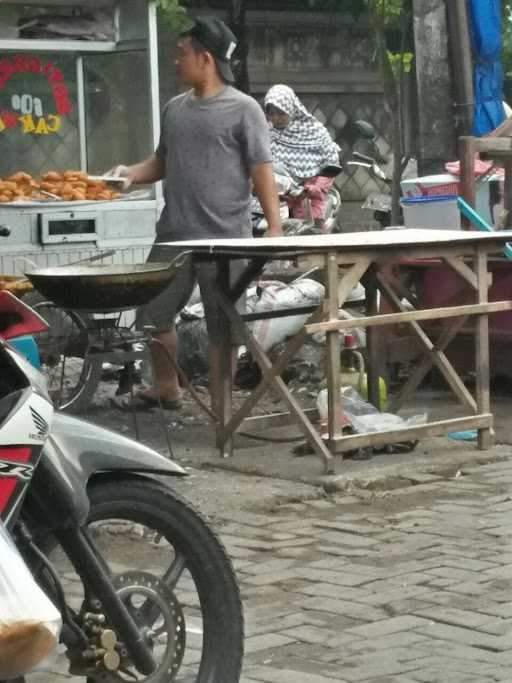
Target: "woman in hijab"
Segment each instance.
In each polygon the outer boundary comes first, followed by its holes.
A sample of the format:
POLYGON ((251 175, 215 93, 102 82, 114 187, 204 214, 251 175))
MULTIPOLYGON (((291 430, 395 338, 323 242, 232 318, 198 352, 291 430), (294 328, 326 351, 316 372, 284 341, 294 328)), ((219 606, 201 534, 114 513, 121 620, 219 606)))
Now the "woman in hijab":
MULTIPOLYGON (((273 160, 286 168, 286 170, 304 186, 305 195, 309 197, 312 217, 318 225, 324 222, 325 200, 328 191, 334 182, 333 178, 321 176, 321 171, 328 166, 339 166, 339 146, 332 140, 328 131, 305 107, 292 89, 285 85, 275 85, 269 89, 264 99, 265 111, 271 126, 271 141, 273 160)), ((304 218, 303 197, 287 199, 293 218, 304 218)))

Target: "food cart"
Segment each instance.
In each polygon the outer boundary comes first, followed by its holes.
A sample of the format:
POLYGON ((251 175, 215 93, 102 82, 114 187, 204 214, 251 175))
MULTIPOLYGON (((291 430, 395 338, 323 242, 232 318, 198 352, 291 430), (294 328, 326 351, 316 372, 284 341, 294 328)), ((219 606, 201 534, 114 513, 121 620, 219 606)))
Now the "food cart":
MULTIPOLYGON (((130 164, 148 156, 155 147, 159 133, 159 101, 156 6, 148 0, 83 0, 79 5, 63 0, 4 0, 0 5, 0 180, 21 172, 39 181, 45 174, 79 171, 98 176, 117 163, 130 164)), ((10 227, 11 235, 0 240, 0 274, 13 275, 25 271, 27 259, 41 267, 70 263, 105 250, 115 250, 114 261, 128 263, 142 262, 153 240, 161 199, 161 188, 153 185, 106 201, 99 192, 94 200, 44 195, 34 198, 0 197, 0 223, 10 227)))

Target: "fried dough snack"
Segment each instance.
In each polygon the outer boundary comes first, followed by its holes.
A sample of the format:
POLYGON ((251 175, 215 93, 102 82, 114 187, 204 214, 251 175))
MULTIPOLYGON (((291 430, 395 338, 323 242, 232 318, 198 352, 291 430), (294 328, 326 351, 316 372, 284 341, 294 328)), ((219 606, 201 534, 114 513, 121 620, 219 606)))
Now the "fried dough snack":
POLYGON ((22 171, 18 171, 4 179, 0 179, 0 203, 5 203, 13 201, 30 199, 33 194, 39 190, 39 183, 35 181, 31 175, 22 171))
POLYGON ((32 176, 26 173, 20 171, 6 178, 6 180, 17 184, 28 184, 33 180, 32 176))
POLYGON ((63 180, 63 176, 60 174, 56 172, 46 172, 42 177, 42 181, 50 183, 55 183, 60 182, 63 180))
POLYGON ((24 294, 30 291, 33 291, 33 285, 25 278, 19 278, 15 276, 4 276, 0 275, 0 290, 6 290, 17 296, 21 297, 24 294))
POLYGON ((87 173, 79 171, 73 171, 64 171, 63 176, 64 180, 71 182, 74 181, 85 181, 88 177, 87 173))
POLYGON ((121 198, 123 194, 109 189, 106 182, 99 180, 92 180, 86 172, 75 170, 67 170, 61 173, 54 171, 44 173, 39 182, 26 172, 19 171, 0 181, 0 203, 24 200, 38 200, 47 199, 46 192, 67 201, 108 201, 121 198))

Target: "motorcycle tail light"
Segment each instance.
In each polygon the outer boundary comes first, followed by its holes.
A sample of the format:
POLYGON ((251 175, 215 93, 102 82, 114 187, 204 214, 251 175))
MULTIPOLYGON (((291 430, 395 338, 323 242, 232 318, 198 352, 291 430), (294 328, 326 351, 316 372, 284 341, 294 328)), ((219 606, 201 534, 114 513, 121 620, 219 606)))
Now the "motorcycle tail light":
POLYGON ((34 334, 47 330, 49 325, 35 311, 9 292, 5 291, 0 291, 0 336, 7 340, 16 337, 34 334))
POLYGON ((33 474, 34 466, 31 462, 35 456, 34 449, 27 447, 12 447, 6 448, 0 448, 0 519, 6 520, 24 491, 33 474))

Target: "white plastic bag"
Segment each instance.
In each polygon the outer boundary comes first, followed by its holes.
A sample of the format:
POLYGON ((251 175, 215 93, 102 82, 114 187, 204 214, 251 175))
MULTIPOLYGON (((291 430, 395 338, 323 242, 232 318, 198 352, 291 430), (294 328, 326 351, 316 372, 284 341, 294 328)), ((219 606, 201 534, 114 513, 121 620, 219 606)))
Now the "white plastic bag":
MULTIPOLYGON (((347 420, 352 426, 354 431, 361 434, 379 432, 392 431, 406 427, 419 425, 427 423, 427 414, 419 414, 406 419, 390 413, 381 413, 371 404, 363 399, 353 387, 348 386, 341 389, 342 399, 343 422, 342 426, 346 426, 347 420)), ((317 404, 321 420, 327 420, 327 389, 323 389, 318 393, 317 404)))
MULTIPOLYGON (((280 281, 268 280, 260 280, 257 287, 252 287, 247 290, 246 313, 272 312, 285 309, 319 305, 323 299, 325 289, 322 284, 314 280, 305 278, 289 284, 280 281)), ((266 352, 297 333, 310 317, 307 313, 280 318, 257 320, 249 324, 252 334, 266 352)), ((190 304, 181 311, 178 327, 178 333, 180 337, 180 345, 185 347, 184 356, 189 352, 188 338, 181 339, 181 332, 186 332, 187 321, 203 320, 205 315, 203 303, 199 303, 190 304)), ((208 337, 205 324, 201 329, 206 342, 208 337)), ((203 360, 208 363, 207 352, 203 360)), ((192 364, 196 364, 195 358, 192 364)), ((187 372, 185 364, 183 368, 187 372)))
POLYGON ((0 521, 0 679, 6 680, 17 677, 42 668, 50 663, 56 653, 62 624, 60 613, 37 584, 16 548, 2 523, 0 521))
MULTIPOLYGON (((259 281, 257 290, 248 290, 246 309, 248 313, 274 312, 276 311, 320 304, 324 297, 325 288, 322 284, 310 279, 302 279, 290 284, 279 281, 259 281)), ((258 320, 251 324, 252 334, 266 352, 297 333, 306 322, 309 317, 308 313, 278 318, 258 320)))
POLYGON ((368 433, 390 431, 412 426, 426 424, 427 420, 427 414, 419 414, 406 419, 394 414, 388 413, 381 413, 370 403, 364 400, 360 395, 353 387, 347 386, 342 389, 343 403, 343 410, 348 417, 354 429, 358 433, 368 433))

